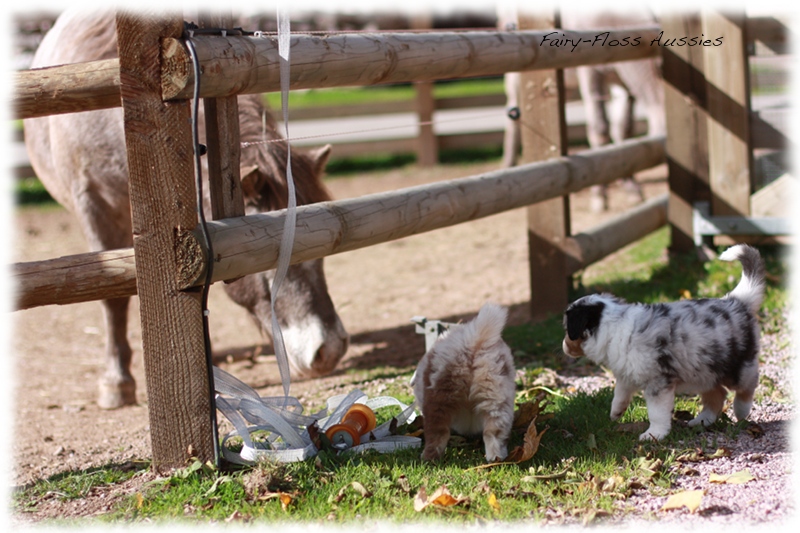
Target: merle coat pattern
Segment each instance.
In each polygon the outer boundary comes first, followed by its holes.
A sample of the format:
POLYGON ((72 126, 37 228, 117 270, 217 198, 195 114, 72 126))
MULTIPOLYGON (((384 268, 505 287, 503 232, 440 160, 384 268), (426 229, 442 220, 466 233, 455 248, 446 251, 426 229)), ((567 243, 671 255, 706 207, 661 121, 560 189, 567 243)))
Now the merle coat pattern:
POLYGON ((739 259, 743 265, 742 279, 736 288, 723 298, 690 300, 655 304, 630 304, 610 294, 589 295, 572 303, 564 313, 565 338, 562 345, 565 353, 572 357, 586 356, 596 363, 607 366, 614 374, 616 382, 610 417, 618 420, 627 408, 635 391, 642 391, 647 405, 650 426, 640 439, 661 439, 669 433, 675 394, 701 394, 703 409, 689 424, 707 426, 713 423, 724 407, 728 389, 735 391, 734 413, 740 421, 749 415, 758 378, 759 329, 757 317, 764 291, 764 265, 757 250, 746 245, 737 245, 729 249, 719 257, 724 260, 739 259))

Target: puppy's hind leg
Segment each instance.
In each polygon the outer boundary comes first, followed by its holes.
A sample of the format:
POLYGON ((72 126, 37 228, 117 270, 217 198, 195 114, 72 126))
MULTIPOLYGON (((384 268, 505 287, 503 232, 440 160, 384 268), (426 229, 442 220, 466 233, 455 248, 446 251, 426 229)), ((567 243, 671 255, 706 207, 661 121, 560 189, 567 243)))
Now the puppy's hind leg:
POLYGON ((743 370, 740 376, 739 385, 735 390, 736 392, 733 404, 734 412, 738 421, 745 420, 748 416, 752 407, 755 389, 758 383, 758 364, 754 363, 743 370))
POLYGON ((429 397, 425 397, 426 403, 423 407, 422 411, 423 417, 423 428, 425 443, 424 449, 422 455, 422 459, 429 461, 437 460, 443 455, 450 437, 450 426, 453 414, 452 407, 447 405, 430 405, 429 397))
POLYGON ((633 395, 637 390, 621 380, 617 380, 614 390, 614 395, 611 408, 610 419, 616 421, 624 414, 630 403, 633 395))
POLYGON ((671 428, 671 421, 674 405, 675 391, 674 387, 669 387, 657 391, 645 390, 644 393, 650 424, 648 430, 641 434, 639 438, 640 441, 653 440, 660 440, 668 435, 671 428))
POLYGON ((688 422, 689 427, 700 425, 705 427, 709 426, 715 422, 719 414, 723 409, 727 394, 726 389, 721 385, 717 385, 716 387, 701 394, 703 408, 694 419, 688 422))
POLYGON ((490 462, 504 459, 508 456, 507 445, 510 434, 513 421, 513 402, 508 409, 507 406, 499 406, 499 408, 494 410, 481 412, 483 427, 483 439, 485 450, 486 461, 490 462))

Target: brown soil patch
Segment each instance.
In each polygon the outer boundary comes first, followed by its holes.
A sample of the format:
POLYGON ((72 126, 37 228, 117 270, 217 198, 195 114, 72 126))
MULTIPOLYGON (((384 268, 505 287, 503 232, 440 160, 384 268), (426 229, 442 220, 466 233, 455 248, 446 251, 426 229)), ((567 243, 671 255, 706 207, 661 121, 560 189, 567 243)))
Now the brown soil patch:
MULTIPOLYGON (((453 321, 472 316, 484 301, 492 300, 511 308, 510 323, 517 324, 528 320, 529 291, 525 210, 516 210, 477 221, 326 258, 326 273, 332 297, 352 338, 351 348, 335 373, 322 379, 292 381, 292 395, 309 402, 358 386, 368 391, 378 383, 359 384, 359 370, 383 366, 410 372, 423 352, 424 338, 414 333, 411 317, 417 315, 453 321)), ((22 486, 63 472, 125 462, 149 457, 149 427, 137 299, 132 300, 130 336, 134 350, 134 373, 138 382, 139 405, 107 412, 95 405, 96 383, 103 370, 104 335, 100 305, 95 302, 65 306, 47 306, 13 313, 12 349, 15 368, 12 485, 22 486)), ((210 299, 212 344, 219 365, 256 387, 262 395, 280 394, 280 378, 271 349, 247 314, 227 299, 218 286, 213 286, 210 299)), ((87 248, 73 216, 59 208, 25 208, 16 213, 14 261, 33 261, 84 252, 87 248)), ((412 167, 376 174, 331 180, 329 185, 337 199, 495 170, 496 164, 422 169, 412 167)), ((25 521, 57 516, 89 516, 108 507, 110 496, 99 494, 71 504, 40 505, 36 513, 20 517, 25 521)), ((587 191, 573 196, 574 232, 590 227, 603 218, 589 214, 587 191)), ((662 166, 644 176, 648 199, 667 191, 662 166)), ((612 216, 631 205, 619 187, 612 188, 612 216)), ((145 480, 136 478, 114 493, 126 492, 145 480)))

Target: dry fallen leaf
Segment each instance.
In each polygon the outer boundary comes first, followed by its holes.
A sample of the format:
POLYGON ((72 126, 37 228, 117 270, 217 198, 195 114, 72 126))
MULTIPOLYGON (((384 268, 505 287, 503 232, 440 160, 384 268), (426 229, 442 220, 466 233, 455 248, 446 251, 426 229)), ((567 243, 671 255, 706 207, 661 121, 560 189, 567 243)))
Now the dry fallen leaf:
POLYGON ((356 481, 354 481, 349 484, 341 488, 337 494, 337 496, 333 499, 334 503, 338 503, 342 501, 349 489, 351 488, 356 492, 363 498, 367 498, 372 496, 372 493, 368 490, 360 483, 356 481))
POLYGON ((517 409, 514 413, 514 417, 512 427, 514 429, 529 428, 530 423, 539 416, 544 406, 544 394, 539 394, 534 400, 517 404, 517 409))
POLYGON ((758 424, 750 421, 744 430, 754 438, 759 438, 763 436, 765 432, 764 428, 758 424))
POLYGON ((670 510, 679 509, 686 506, 692 514, 700 506, 704 492, 703 490, 694 490, 690 491, 685 491, 674 494, 670 496, 660 510, 670 510))
POLYGON ((539 434, 536 427, 536 419, 534 418, 529 425, 524 436, 523 445, 515 447, 509 454, 505 461, 506 462, 520 463, 531 459, 537 452, 542 437, 550 426, 546 426, 539 434))
POLYGON ((268 492, 268 493, 261 495, 257 498, 257 501, 266 501, 274 499, 278 499, 281 503, 282 510, 286 511, 289 506, 293 501, 293 496, 290 494, 282 492, 268 492))
POLYGON ((727 448, 723 447, 716 449, 716 451, 710 457, 709 455, 709 459, 712 459, 724 457, 730 457, 731 455, 731 450, 727 448))
POLYGON ((600 491, 605 492, 615 492, 625 485, 625 480, 620 475, 616 474, 604 480, 600 486, 600 491))
POLYGON ((744 470, 726 475, 720 475, 712 472, 709 477, 709 482, 727 484, 743 484, 749 481, 756 479, 748 470, 744 470))
POLYGON ((627 433, 633 433, 638 434, 642 433, 647 430, 649 426, 649 422, 633 422, 629 423, 621 423, 616 425, 614 429, 618 432, 627 433))
POLYGON ((447 488, 443 485, 432 494, 429 503, 446 507, 459 504, 466 500, 461 494, 457 497, 452 496, 447 488))
POLYGON ((489 505, 496 511, 500 512, 500 505, 494 493, 490 493, 488 500, 489 505))
POLYGON ((439 489, 438 489, 428 498, 424 487, 421 487, 414 499, 414 509, 418 512, 430 505, 435 505, 443 507, 448 507, 460 504, 469 500, 461 495, 455 498, 443 484, 439 489))
POLYGON ((428 504, 427 496, 425 487, 423 486, 418 491, 414 498, 414 511, 418 512, 422 511, 428 504))
POLYGON ((293 501, 293 500, 292 496, 286 493, 280 493, 279 498, 281 503, 282 511, 286 511, 288 507, 293 501))

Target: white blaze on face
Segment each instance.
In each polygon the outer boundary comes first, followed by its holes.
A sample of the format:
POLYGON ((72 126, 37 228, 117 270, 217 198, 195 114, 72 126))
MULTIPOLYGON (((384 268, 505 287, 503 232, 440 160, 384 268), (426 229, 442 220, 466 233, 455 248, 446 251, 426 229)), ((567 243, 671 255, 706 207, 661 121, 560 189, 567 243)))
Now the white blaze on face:
POLYGON ((325 340, 325 330, 319 318, 315 316, 307 316, 291 325, 281 329, 289 361, 292 369, 304 376, 314 374, 312 367, 325 340))

